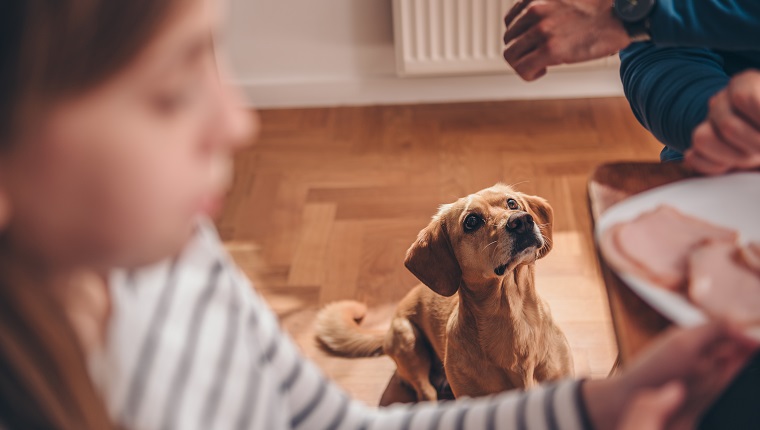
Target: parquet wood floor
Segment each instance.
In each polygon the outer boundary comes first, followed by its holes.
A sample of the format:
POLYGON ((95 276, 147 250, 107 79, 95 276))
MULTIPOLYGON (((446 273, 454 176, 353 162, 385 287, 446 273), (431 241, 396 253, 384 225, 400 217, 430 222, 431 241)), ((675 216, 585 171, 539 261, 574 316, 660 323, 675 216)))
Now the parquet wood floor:
POLYGON ((395 365, 386 357, 353 360, 328 356, 315 346, 312 325, 316 310, 330 301, 349 298, 366 302, 371 308, 366 324, 381 326, 386 323, 396 303, 417 281, 403 266, 404 252, 440 205, 500 181, 516 185, 519 190, 548 198, 556 213, 554 252, 538 263, 538 289, 550 305, 556 321, 564 330, 572 346, 578 375, 605 377, 617 355, 603 286, 596 266, 586 200, 586 180, 596 165, 612 160, 656 160, 661 146, 636 122, 624 98, 545 101, 521 101, 432 105, 274 110, 260 112, 264 127, 258 143, 237 156, 235 183, 217 226, 235 259, 256 280, 257 286, 307 355, 317 361, 325 371, 354 396, 375 405, 395 365))

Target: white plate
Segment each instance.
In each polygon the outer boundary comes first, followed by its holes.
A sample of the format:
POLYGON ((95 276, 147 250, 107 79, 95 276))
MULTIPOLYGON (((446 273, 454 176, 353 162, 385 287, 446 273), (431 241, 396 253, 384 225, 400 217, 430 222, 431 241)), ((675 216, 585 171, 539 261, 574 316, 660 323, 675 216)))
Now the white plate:
MULTIPOLYGON (((666 204, 692 216, 700 218, 714 224, 734 229, 739 233, 740 241, 760 241, 760 173, 738 173, 717 177, 688 179, 653 189, 627 199, 615 205, 605 212, 596 224, 596 233, 597 243, 605 230, 620 222, 630 220, 661 205, 666 204)), ((637 294, 663 315, 677 324, 683 326, 695 326, 708 320, 706 314, 681 296, 658 287, 646 280, 628 273, 617 272, 621 279, 637 294)), ((760 326, 751 330, 753 336, 760 338, 760 326)))

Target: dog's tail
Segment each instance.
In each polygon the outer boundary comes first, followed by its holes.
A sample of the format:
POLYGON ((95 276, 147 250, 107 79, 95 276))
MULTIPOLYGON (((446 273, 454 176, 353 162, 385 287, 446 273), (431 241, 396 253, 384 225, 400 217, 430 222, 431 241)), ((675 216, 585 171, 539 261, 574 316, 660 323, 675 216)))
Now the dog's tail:
POLYGON ((332 353, 348 357, 368 357, 382 355, 385 336, 385 331, 365 329, 360 324, 367 311, 366 306, 356 301, 340 301, 329 304, 318 313, 316 319, 316 338, 322 347, 332 353))

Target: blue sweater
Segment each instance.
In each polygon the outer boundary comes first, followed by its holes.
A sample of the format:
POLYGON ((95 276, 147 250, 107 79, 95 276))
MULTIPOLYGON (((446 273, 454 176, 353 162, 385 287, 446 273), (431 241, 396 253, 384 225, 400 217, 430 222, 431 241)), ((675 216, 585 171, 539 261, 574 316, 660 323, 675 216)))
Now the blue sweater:
POLYGON ((760 68, 760 0, 659 0, 651 18, 653 43, 636 43, 621 52, 621 75, 625 93, 638 120, 666 146, 661 155, 662 160, 679 159, 691 143, 692 132, 706 117, 709 99, 728 84, 731 76, 749 68, 760 68))

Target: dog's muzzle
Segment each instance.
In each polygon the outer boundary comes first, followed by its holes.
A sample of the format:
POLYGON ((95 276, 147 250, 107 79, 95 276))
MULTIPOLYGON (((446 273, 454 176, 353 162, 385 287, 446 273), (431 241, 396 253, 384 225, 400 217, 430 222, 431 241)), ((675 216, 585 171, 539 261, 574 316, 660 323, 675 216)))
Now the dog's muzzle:
MULTIPOLYGON (((511 215, 508 219, 505 227, 507 232, 512 238, 512 248, 511 252, 513 257, 515 257, 522 252, 532 247, 537 249, 542 247, 544 243, 540 233, 536 231, 534 219, 528 212, 518 212, 511 215)), ((509 266, 509 262, 494 269, 494 273, 498 276, 503 276, 509 266)))

